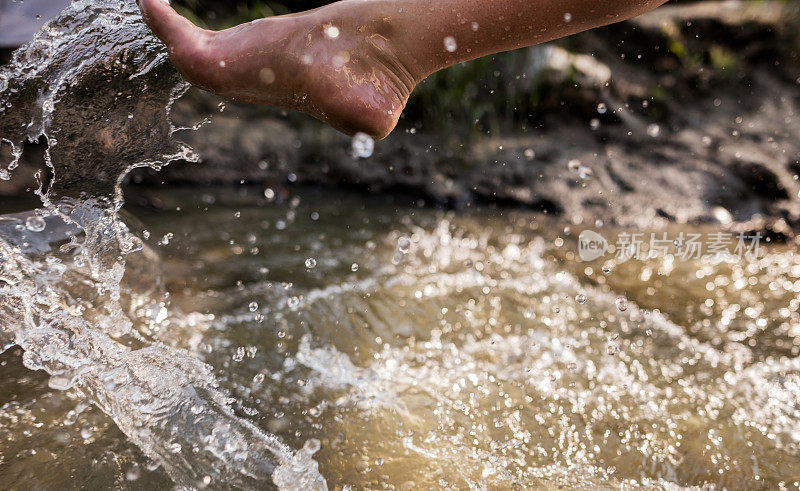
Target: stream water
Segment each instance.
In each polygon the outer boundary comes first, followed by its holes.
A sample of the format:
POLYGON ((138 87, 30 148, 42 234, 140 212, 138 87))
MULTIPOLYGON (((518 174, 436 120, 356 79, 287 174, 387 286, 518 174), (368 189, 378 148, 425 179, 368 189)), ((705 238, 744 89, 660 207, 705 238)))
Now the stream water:
MULTIPOLYGON (((800 299, 800 262, 791 248, 765 243, 756 256, 681 258, 682 241, 669 244, 664 254, 640 260, 616 261, 609 255, 586 263, 577 256, 580 231, 526 212, 482 209, 452 213, 415 206, 413 202, 298 188, 268 200, 262 188, 149 192, 148 199, 159 207, 124 206, 119 182, 130 167, 162 165, 177 157, 192 159, 190 150, 173 143, 168 107, 185 89, 170 68, 163 50, 144 28, 134 3, 123 0, 76 1, 0 72, 0 137, 4 138, 2 178, 12 179, 23 139, 46 140, 52 176, 43 176, 39 202, 6 200, 0 210, 0 454, 0 488, 264 488, 463 488, 656 487, 797 488, 800 480, 800 299)), ((674 229, 667 234, 713 234, 719 230, 674 229)), ((607 238, 622 232, 600 229, 607 238)))

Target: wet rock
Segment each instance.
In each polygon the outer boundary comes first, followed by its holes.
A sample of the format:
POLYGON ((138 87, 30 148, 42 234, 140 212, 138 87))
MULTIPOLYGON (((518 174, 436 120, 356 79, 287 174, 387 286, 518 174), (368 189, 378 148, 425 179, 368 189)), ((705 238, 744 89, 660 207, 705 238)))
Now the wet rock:
POLYGON ((741 162, 733 165, 732 169, 742 180, 745 185, 750 186, 751 191, 767 200, 776 201, 789 198, 787 191, 782 185, 778 176, 771 170, 764 165, 756 162, 741 162))

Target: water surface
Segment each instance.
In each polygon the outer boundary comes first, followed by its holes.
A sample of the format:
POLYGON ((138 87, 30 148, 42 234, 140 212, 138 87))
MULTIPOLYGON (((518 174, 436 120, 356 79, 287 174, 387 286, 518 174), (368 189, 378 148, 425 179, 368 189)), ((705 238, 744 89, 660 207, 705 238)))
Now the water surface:
MULTIPOLYGON (((526 212, 483 209, 455 213, 419 207, 401 198, 387 200, 312 189, 278 192, 282 199, 268 203, 260 188, 244 187, 237 191, 204 189, 151 193, 148 200, 160 207, 129 207, 128 223, 162 259, 149 281, 160 281, 165 291, 132 308, 145 333, 209 363, 238 416, 293 447, 311 450, 330 488, 525 488, 650 486, 795 487, 800 475, 798 299, 800 265, 792 249, 766 244, 758 260, 712 261, 668 257, 617 264, 610 260, 585 263, 576 257, 579 226, 565 227, 526 212)), ((84 406, 76 393, 52 391, 44 374, 23 369, 16 349, 2 355, 3 399, 0 480, 14 487, 62 483, 147 487, 172 485, 169 475, 151 463, 102 412, 84 406)))

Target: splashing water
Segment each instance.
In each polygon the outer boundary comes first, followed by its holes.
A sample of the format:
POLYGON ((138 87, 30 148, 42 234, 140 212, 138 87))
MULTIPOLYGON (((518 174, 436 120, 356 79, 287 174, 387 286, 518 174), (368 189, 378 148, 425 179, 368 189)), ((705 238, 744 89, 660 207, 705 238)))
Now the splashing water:
POLYGON ((52 389, 73 390, 92 401, 149 457, 163 466, 175 483, 189 487, 203 487, 213 483, 256 489, 275 476, 275 483, 285 488, 326 488, 311 457, 314 443, 295 453, 276 438, 234 414, 229 396, 219 387, 210 367, 189 353, 160 342, 153 320, 137 316, 137 308, 163 297, 153 265, 158 262, 120 217, 122 179, 133 168, 147 166, 157 169, 175 159, 196 160, 189 148, 172 140, 176 130, 168 118, 173 101, 188 89, 170 66, 165 50, 148 31, 133 0, 78 0, 41 29, 32 42, 15 52, 12 62, 0 72, 0 179, 12 179, 26 140, 46 143, 46 162, 52 173, 49 183, 40 175, 42 208, 25 214, 0 216, 0 348, 22 347, 25 367, 48 372, 52 389))
MULTIPOLYGON (((185 311, 209 308, 216 314, 197 349, 215 366, 224 366, 240 346, 257 345, 257 357, 234 365, 219 375, 220 383, 241 395, 260 413, 262 424, 297 447, 318 439, 320 469, 332 486, 361 485, 375 489, 483 488, 487 489, 620 488, 674 489, 678 486, 774 489, 797 479, 800 427, 797 416, 797 282, 800 258, 777 247, 757 261, 722 262, 657 258, 615 265, 611 273, 599 272, 603 264, 559 259, 565 248, 577 252, 578 229, 559 247, 555 240, 564 225, 551 230, 542 219, 533 232, 530 215, 506 210, 448 213, 427 209, 400 209, 384 200, 308 191, 281 233, 271 233, 288 212, 282 205, 264 205, 259 188, 247 199, 235 198, 243 218, 228 226, 231 207, 220 192, 213 208, 171 214, 173 221, 158 230, 174 230, 184 243, 165 252, 164 261, 194 277, 183 249, 190 246, 208 266, 188 290, 171 297, 185 311), (253 231, 253 222, 263 229, 253 244, 263 255, 238 248, 253 231), (315 251, 318 265, 311 273, 302 268, 309 251, 315 251), (397 263, 393 259, 406 239, 411 246, 397 263), (714 309, 706 309, 708 297, 715 299, 714 309), (256 271, 268 265, 267 279, 256 271), (247 308, 256 300, 258 313, 247 308)), ((186 205, 197 191, 188 189, 177 201, 186 205)), ((165 220, 163 211, 150 220, 165 220)))
MULTIPOLYGON (((25 138, 47 142, 51 178, 42 180, 40 209, 0 218, 0 350, 21 346, 25 367, 47 371, 51 388, 92 402, 180 487, 261 488, 271 482, 284 489, 325 488, 314 455, 331 484, 344 487, 358 482, 369 488, 667 488, 686 486, 768 489, 797 487, 800 449, 800 341, 800 258, 776 245, 754 262, 693 260, 682 263, 671 256, 609 266, 564 258, 566 249, 577 250, 578 229, 566 241, 524 213, 481 211, 457 215, 425 209, 401 210, 389 203, 316 196, 286 210, 271 189, 235 207, 242 220, 229 220, 233 210, 220 203, 166 224, 163 212, 149 223, 166 254, 161 259, 144 243, 132 219, 120 215, 122 176, 135 166, 160 167, 175 158, 193 159, 190 150, 173 142, 168 107, 186 88, 170 69, 163 49, 147 32, 132 1, 75 1, 0 73, 0 123, 4 177, 12 178, 25 138), (198 257, 208 270, 198 286, 164 292, 159 281, 160 261, 186 272, 198 257), (182 237, 199 253, 193 258, 176 248, 182 237), (275 233, 254 234, 253 224, 275 233)), ((50 434, 40 415, 21 417, 12 404, 0 406, 0 442, 28 432, 50 434)), ((37 471, 54 465, 39 454, 24 463, 37 471)), ((124 473, 127 480, 142 479, 145 469, 136 466, 124 473)), ((71 425, 86 407, 81 403, 65 417, 71 425)), ((87 442, 98 433, 86 426, 78 431, 87 442)))

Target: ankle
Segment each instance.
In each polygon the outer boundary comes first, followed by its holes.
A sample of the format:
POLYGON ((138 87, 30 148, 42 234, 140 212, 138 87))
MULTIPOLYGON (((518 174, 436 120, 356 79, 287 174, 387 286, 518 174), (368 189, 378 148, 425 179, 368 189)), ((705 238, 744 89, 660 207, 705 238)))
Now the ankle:
POLYGON ((307 76, 319 80, 319 73, 332 73, 327 83, 314 83, 310 86, 316 91, 309 95, 327 110, 324 118, 339 129, 347 133, 363 132, 381 140, 394 129, 412 91, 419 81, 410 68, 403 49, 397 43, 397 27, 367 4, 350 2, 339 2, 308 13, 309 29, 308 34, 303 36, 303 48, 324 55, 319 58, 313 57, 312 68, 306 72, 307 76))
POLYGON ((360 47, 364 50, 366 55, 384 64, 387 70, 397 76, 397 82, 405 87, 409 92, 429 74, 419 72, 413 53, 413 49, 403 39, 403 29, 396 16, 387 15, 389 7, 383 2, 367 2, 346 0, 334 3, 310 12, 309 15, 314 17, 314 21, 320 25, 336 27, 342 35, 361 39, 360 47))

